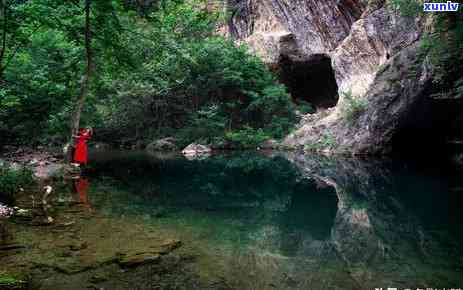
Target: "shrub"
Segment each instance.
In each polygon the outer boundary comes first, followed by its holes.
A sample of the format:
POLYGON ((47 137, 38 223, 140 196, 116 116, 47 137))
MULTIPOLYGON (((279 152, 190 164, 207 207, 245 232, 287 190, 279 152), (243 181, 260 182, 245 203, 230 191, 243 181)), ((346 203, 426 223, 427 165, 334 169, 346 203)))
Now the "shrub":
POLYGON ((222 136, 227 124, 227 119, 220 110, 219 106, 215 104, 205 106, 192 115, 187 126, 183 128, 177 133, 182 146, 185 146, 192 142, 211 144, 218 144, 224 141, 218 137, 222 136))
POLYGON ((0 168, 0 199, 5 201, 10 202, 15 194, 19 191, 21 187, 32 185, 34 181, 32 171, 24 167, 21 169, 12 169, 6 165, 2 165, 0 168))
POLYGON ((344 99, 344 103, 342 107, 341 108, 344 119, 348 122, 351 123, 357 119, 360 115, 363 111, 364 112, 368 104, 366 100, 356 97, 352 96, 352 92, 345 92, 344 94, 343 92, 344 99))
POLYGON ((401 15, 409 17, 413 17, 417 16, 419 12, 423 9, 421 4, 415 0, 390 0, 390 4, 391 3, 393 8, 397 10, 401 13, 401 15))
POLYGON ((330 133, 324 133, 317 142, 312 143, 304 145, 304 151, 319 151, 327 149, 333 149, 337 147, 338 147, 337 141, 336 140, 334 136, 330 133))
POLYGON ((312 114, 316 112, 316 111, 312 104, 306 101, 302 100, 300 100, 299 102, 298 100, 298 104, 296 108, 296 109, 300 111, 301 114, 312 114))
POLYGON ((244 148, 256 148, 260 144, 266 140, 270 139, 271 136, 264 132, 263 128, 256 129, 249 127, 244 127, 244 128, 236 131, 225 133, 225 140, 232 143, 234 145, 244 148))

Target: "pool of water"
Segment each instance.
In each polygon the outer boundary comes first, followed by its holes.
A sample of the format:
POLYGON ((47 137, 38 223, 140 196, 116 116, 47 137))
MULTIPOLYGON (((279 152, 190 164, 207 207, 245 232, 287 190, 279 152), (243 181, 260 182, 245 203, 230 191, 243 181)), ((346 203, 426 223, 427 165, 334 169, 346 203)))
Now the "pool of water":
POLYGON ((273 152, 260 153, 248 152, 216 154, 204 159, 189 160, 181 156, 156 156, 138 152, 102 152, 91 155, 91 164, 83 178, 73 181, 82 203, 96 211, 108 216, 133 218, 148 224, 175 230, 190 248, 201 256, 196 269, 202 278, 220 280, 233 289, 369 289, 393 287, 400 288, 463 288, 463 244, 461 204, 463 200, 463 172, 448 162, 437 163, 433 162, 410 163, 387 160, 366 160, 338 157, 313 156, 273 152))

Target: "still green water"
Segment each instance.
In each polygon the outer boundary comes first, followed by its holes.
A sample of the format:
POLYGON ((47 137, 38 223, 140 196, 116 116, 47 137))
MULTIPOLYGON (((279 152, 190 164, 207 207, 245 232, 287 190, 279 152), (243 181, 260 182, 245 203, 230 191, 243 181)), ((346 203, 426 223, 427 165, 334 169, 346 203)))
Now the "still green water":
POLYGON ((399 288, 463 288, 463 236, 462 232, 463 172, 449 162, 410 163, 385 160, 362 160, 338 157, 307 156, 285 153, 263 153, 247 152, 214 155, 204 159, 189 160, 181 156, 157 156, 134 152, 93 153, 87 175, 90 185, 87 199, 93 209, 108 216, 135 218, 148 224, 175 230, 190 248, 201 256, 196 269, 206 279, 221 280, 232 289, 369 289, 393 287, 399 288))

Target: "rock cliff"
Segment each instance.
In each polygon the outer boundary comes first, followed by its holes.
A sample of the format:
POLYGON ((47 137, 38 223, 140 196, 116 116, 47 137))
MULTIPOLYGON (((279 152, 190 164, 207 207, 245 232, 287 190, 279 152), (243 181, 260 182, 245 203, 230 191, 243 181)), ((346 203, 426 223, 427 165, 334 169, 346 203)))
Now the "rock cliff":
POLYGON ((296 104, 302 101, 311 102, 319 113, 305 116, 296 130, 284 140, 284 146, 294 148, 313 148, 330 151, 347 151, 360 154, 379 154, 391 152, 399 143, 406 144, 404 136, 423 136, 424 132, 437 131, 456 118, 463 103, 458 101, 437 104, 428 97, 432 91, 432 69, 425 59, 418 58, 419 42, 431 23, 429 18, 403 16, 385 0, 328 0, 324 1, 306 0, 231 0, 227 3, 231 16, 225 31, 238 42, 247 43, 255 53, 279 73, 281 81, 286 84, 296 104), (416 119, 409 118, 413 113, 416 119))

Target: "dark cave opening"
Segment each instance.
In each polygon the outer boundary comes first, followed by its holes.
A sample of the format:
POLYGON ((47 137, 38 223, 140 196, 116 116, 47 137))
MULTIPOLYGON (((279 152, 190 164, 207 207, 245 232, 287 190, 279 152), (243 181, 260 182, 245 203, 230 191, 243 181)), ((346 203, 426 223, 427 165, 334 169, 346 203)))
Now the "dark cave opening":
MULTIPOLYGON (((452 142, 456 140, 458 141, 463 139, 461 128, 463 128, 463 114, 462 116, 463 103, 463 99, 434 99, 430 97, 420 98, 420 102, 416 104, 404 118, 401 122, 402 124, 394 135, 391 141, 391 146, 393 153, 400 155, 417 156, 422 158, 423 154, 429 158, 440 156, 440 153, 451 153, 457 148, 453 148, 452 142)), ((429 95, 429 91, 425 92, 429 95)), ((457 150, 461 151, 461 147, 457 150)))
POLYGON ((315 108, 328 108, 336 106, 338 99, 338 88, 335 77, 330 58, 325 55, 320 54, 311 56, 309 59, 298 59, 296 60, 284 55, 280 57, 278 74, 281 82, 286 85, 293 99, 294 103, 299 104, 306 102, 310 103, 315 108))

